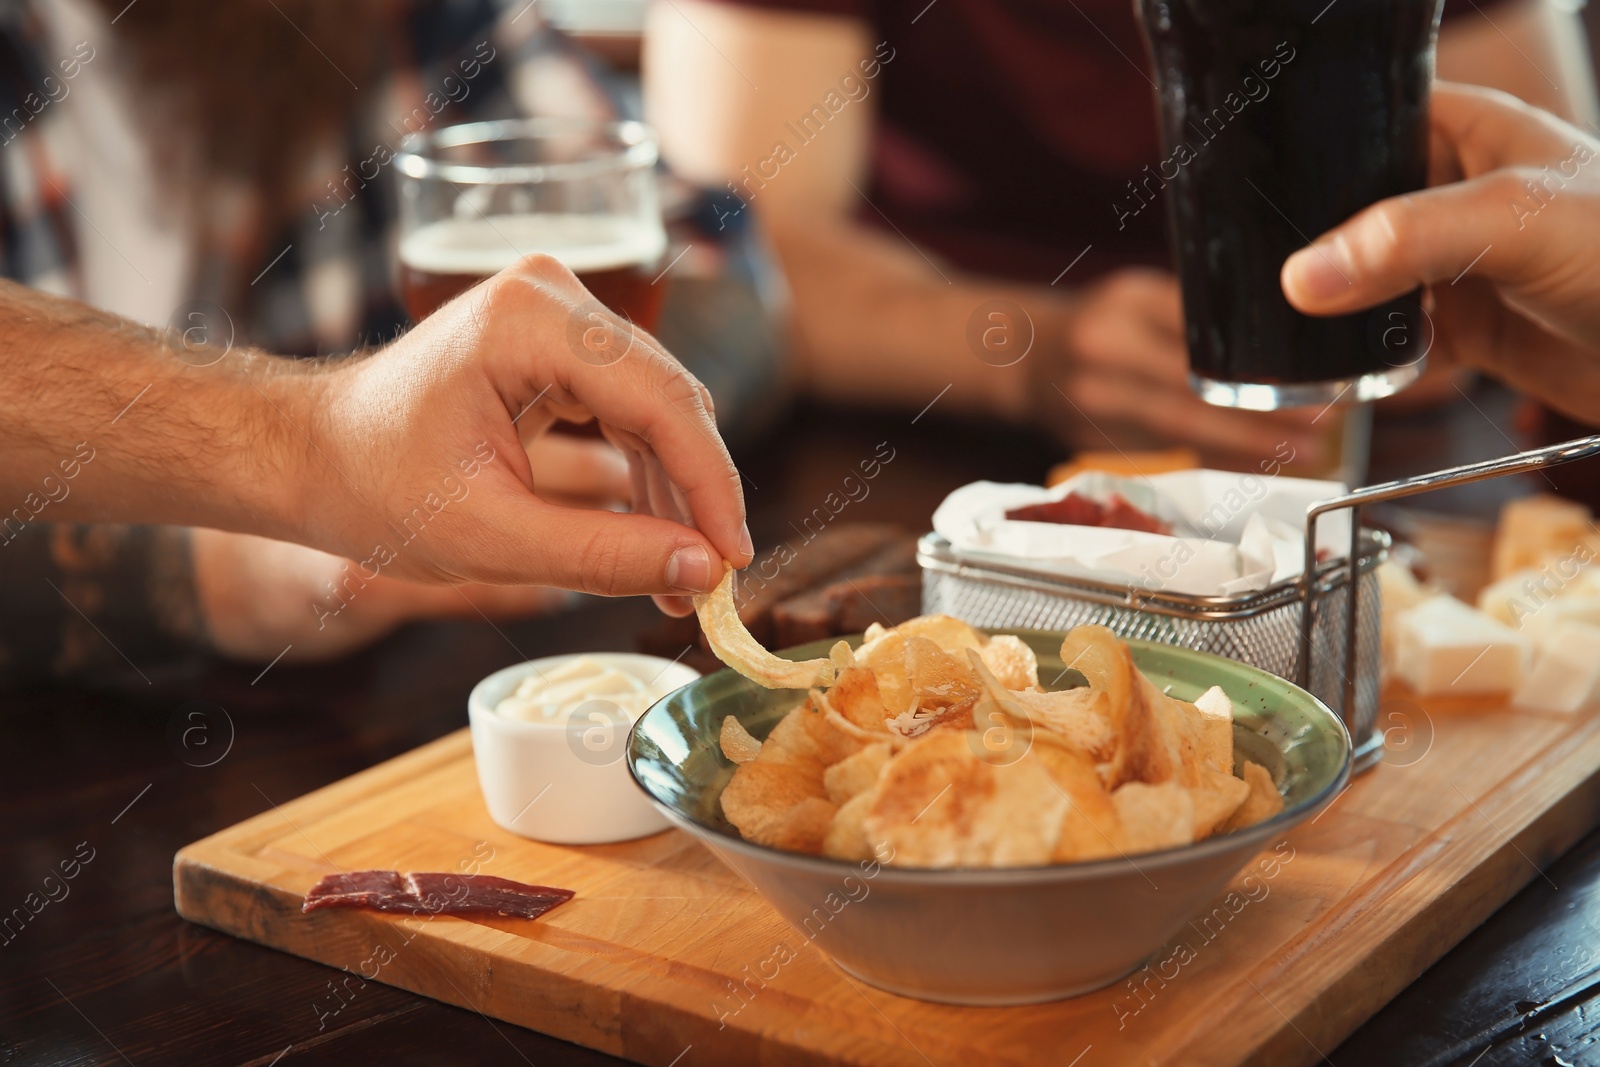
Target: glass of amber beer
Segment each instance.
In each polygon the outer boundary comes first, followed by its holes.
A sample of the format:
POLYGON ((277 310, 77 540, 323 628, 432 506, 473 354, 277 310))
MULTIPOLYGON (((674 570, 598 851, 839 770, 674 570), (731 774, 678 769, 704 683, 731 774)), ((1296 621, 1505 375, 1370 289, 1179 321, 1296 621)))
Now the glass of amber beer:
POLYGON ((453 297, 529 253, 549 254, 568 266, 603 305, 647 330, 654 330, 664 290, 654 283, 667 245, 654 171, 659 154, 653 133, 640 122, 557 118, 473 122, 408 136, 394 159, 399 179, 401 229, 399 274, 403 303, 416 322, 453 297))

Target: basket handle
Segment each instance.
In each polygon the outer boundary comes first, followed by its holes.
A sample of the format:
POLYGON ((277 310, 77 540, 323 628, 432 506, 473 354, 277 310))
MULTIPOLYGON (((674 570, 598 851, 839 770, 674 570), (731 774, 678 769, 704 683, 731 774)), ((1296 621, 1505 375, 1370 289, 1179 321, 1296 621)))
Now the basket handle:
POLYGON ((1403 498, 1443 488, 1549 467, 1600 455, 1600 434, 1512 455, 1359 489, 1341 496, 1315 502, 1307 507, 1304 568, 1301 578, 1302 614, 1297 684, 1309 689, 1313 631, 1312 605, 1316 576, 1316 525, 1322 514, 1349 508, 1351 541, 1348 559, 1344 700, 1341 717, 1352 729, 1356 695, 1356 671, 1357 611, 1359 599, 1360 509, 1365 505, 1403 498))

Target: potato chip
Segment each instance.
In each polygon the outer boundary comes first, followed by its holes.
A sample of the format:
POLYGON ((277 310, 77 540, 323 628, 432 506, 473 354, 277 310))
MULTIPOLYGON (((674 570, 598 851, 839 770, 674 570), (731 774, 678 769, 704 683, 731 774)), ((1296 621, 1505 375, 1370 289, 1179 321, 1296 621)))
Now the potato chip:
POLYGON ((761 742, 755 739, 733 715, 724 716, 720 732, 720 746, 725 757, 736 764, 742 764, 754 760, 760 752, 761 742))
POLYGON ((1005 688, 1009 690, 1025 690, 1038 688, 1038 678, 1037 657, 1030 646, 1014 635, 995 635, 976 650, 983 662, 1005 688))
POLYGON ((970 669, 930 639, 917 635, 906 637, 904 648, 907 681, 911 697, 909 708, 885 723, 890 732, 905 740, 917 738, 936 728, 967 730, 974 726, 974 709, 981 691, 970 669))
POLYGON ((863 644, 857 651, 857 663, 864 669, 870 671, 875 678, 880 700, 885 709, 885 718, 892 718, 910 710, 914 701, 906 669, 905 640, 902 635, 885 633, 878 640, 863 644))
POLYGON ((1114 743, 1107 776, 1107 787, 1113 790, 1127 782, 1161 782, 1172 778, 1175 770, 1173 754, 1157 717, 1145 696, 1146 682, 1133 663, 1129 649, 1104 626, 1086 625, 1074 628, 1063 642, 1061 656, 1064 663, 1082 673, 1092 688, 1104 694, 1114 743))
POLYGON ((1105 695, 1086 687, 1044 694, 1018 693, 1019 701, 1043 718, 1045 726, 1068 743, 1098 761, 1108 760, 1112 754, 1113 739, 1105 695))
POLYGON ((836 677, 834 686, 828 691, 828 700, 833 709, 849 721, 865 729, 882 731, 889 714, 880 693, 878 677, 872 670, 862 667, 850 667, 840 671, 836 677))
POLYGON ((804 709, 796 707, 775 726, 753 760, 739 764, 720 798, 724 813, 745 839, 764 845, 812 853, 819 851, 835 806, 828 800, 823 778, 826 766, 807 728, 804 709))
POLYGON ((921 637, 931 641, 952 656, 964 658, 965 649, 981 647, 990 639, 967 623, 948 615, 933 614, 914 617, 898 625, 891 631, 906 638, 921 637))
POLYGON ((1083 675, 1091 687, 1105 694, 1110 704, 1117 705, 1128 702, 1136 672, 1127 649, 1108 628, 1096 625, 1079 625, 1069 632, 1060 649, 1060 657, 1067 668, 1076 670, 1083 675))
POLYGON ((891 749, 889 744, 880 742, 865 746, 854 754, 827 768, 824 775, 824 784, 829 798, 833 803, 842 805, 864 792, 870 790, 877 782, 884 767, 890 759, 891 749))
POLYGON ((1112 795, 1122 834, 1119 848, 1125 855, 1191 844, 1194 839, 1194 802, 1188 789, 1175 782, 1169 781, 1154 785, 1141 782, 1130 782, 1115 790, 1112 795))
POLYGON ((1281 812, 1284 808, 1283 798, 1270 772, 1259 764, 1246 760, 1241 769, 1243 782, 1248 786, 1249 793, 1244 801, 1220 828, 1220 833, 1245 828, 1266 820, 1281 812))
POLYGON ((820 849, 825 827, 812 840, 794 827, 796 809, 807 802, 826 805, 830 821, 833 807, 819 781, 814 781, 800 768, 791 764, 767 762, 758 759, 740 766, 722 793, 721 804, 725 815, 745 839, 755 843, 798 851, 815 852, 820 849))
POLYGON ((808 798, 784 812, 775 825, 772 838, 761 843, 777 848, 814 855, 820 854, 837 809, 831 802, 818 798, 808 798))
POLYGON ((888 729, 868 730, 856 725, 845 718, 832 708, 828 692, 821 690, 812 690, 812 698, 824 711, 824 716, 833 729, 865 745, 881 742, 893 742, 894 736, 888 729))
POLYGON ((986 696, 1009 715, 1050 731, 1070 746, 1100 761, 1109 759, 1113 750, 1113 738, 1106 698, 1103 693, 1088 687, 1050 692, 1013 691, 1004 686, 990 669, 979 652, 972 664, 986 696))
POLYGON ((980 691, 971 668, 930 639, 916 634, 906 639, 905 651, 908 680, 916 708, 941 710, 974 703, 980 691))
POLYGON ((834 663, 827 659, 792 661, 776 656, 757 642, 740 619, 733 593, 734 569, 726 564, 724 577, 713 591, 693 598, 700 626, 712 650, 721 661, 745 677, 769 689, 802 689, 831 683, 835 674, 834 663))
POLYGON ((811 696, 801 707, 805 729, 825 767, 853 755, 870 742, 881 736, 863 730, 846 720, 831 708, 828 696, 822 690, 813 690, 811 696))
POLYGON ((1148 756, 1136 779, 1152 784, 1173 779, 1186 786, 1200 785, 1202 768, 1208 766, 1205 756, 1204 716, 1192 705, 1167 695, 1140 673, 1136 689, 1149 713, 1148 756))
POLYGON ((1194 838, 1199 840, 1209 836, 1230 819, 1251 794, 1251 787, 1244 781, 1228 773, 1220 771, 1209 765, 1200 767, 1198 783, 1189 787, 1194 807, 1194 838))
MULTIPOLYGON (((1128 647, 1103 626, 1078 626, 1062 643, 1062 658, 1089 681, 1084 687, 1046 693, 1038 688, 1037 660, 1027 642, 1010 634, 990 638, 949 616, 925 616, 889 629, 874 625, 857 651, 840 641, 825 659, 804 666, 818 677, 805 702, 779 721, 764 742, 756 742, 732 715, 722 722, 722 751, 739 765, 722 797, 723 811, 743 836, 756 843, 847 860, 870 859, 881 845, 893 850, 895 864, 932 867, 987 867, 1082 861, 1180 846, 1270 817, 1284 807, 1269 771, 1248 761, 1234 777, 1232 703, 1215 687, 1191 704, 1162 691, 1138 670, 1128 647)), ((732 604, 727 579, 718 591, 732 604)))
POLYGON ((865 828, 864 819, 871 806, 872 796, 870 791, 858 794, 838 808, 829 825, 822 846, 822 854, 831 858, 854 862, 873 858, 874 852, 865 828))
POLYGON ((931 725, 935 728, 961 728, 974 730, 979 743, 974 753, 981 761, 1002 766, 1011 764, 1026 755, 1032 744, 1035 729, 1027 719, 1020 719, 986 696, 980 696, 979 700, 967 710, 953 709, 944 713, 931 725))
POLYGON ((988 639, 969 625, 950 616, 931 615, 915 617, 891 629, 869 628, 862 644, 856 651, 856 664, 872 670, 877 677, 881 696, 889 717, 899 716, 913 708, 914 699, 907 673, 906 644, 912 636, 924 638, 962 662, 967 648, 981 647, 988 639))
POLYGON ((806 725, 804 705, 792 709, 772 729, 763 743, 757 762, 770 762, 790 764, 814 773, 818 783, 826 766, 806 725))
POLYGON ((977 736, 969 731, 939 730, 912 742, 888 762, 872 795, 872 804, 863 822, 868 840, 884 842, 894 850, 896 864, 931 867, 975 867, 1043 864, 1051 859, 1070 802, 1037 760, 1024 759, 1008 766, 993 766, 976 757, 977 736))
POLYGON ((1154 776, 1162 766, 1171 770, 1170 778, 1195 791, 1196 809, 1195 838, 1202 839, 1228 818, 1245 797, 1249 789, 1233 773, 1233 731, 1231 703, 1219 687, 1201 695, 1205 706, 1172 698, 1141 676, 1141 690, 1151 711, 1168 758, 1149 765, 1145 782, 1168 780, 1154 776))
POLYGON ((1030 757, 1038 760, 1051 776, 1056 785, 1071 802, 1064 816, 1051 861, 1058 862, 1104 858, 1118 854, 1118 843, 1122 838, 1119 816, 1111 796, 1104 788, 1093 760, 1052 735, 1043 733, 1035 735, 1030 757))
POLYGON ((1201 755, 1208 764, 1223 773, 1231 775, 1233 771, 1233 707, 1231 701, 1219 686, 1213 686, 1193 702, 1192 706, 1201 718, 1200 739, 1201 755))

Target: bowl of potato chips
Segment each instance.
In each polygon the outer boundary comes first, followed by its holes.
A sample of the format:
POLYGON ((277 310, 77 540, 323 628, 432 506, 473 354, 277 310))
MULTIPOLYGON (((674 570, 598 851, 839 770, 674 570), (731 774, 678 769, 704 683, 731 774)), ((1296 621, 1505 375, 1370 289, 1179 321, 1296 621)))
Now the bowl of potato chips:
POLYGON ((877 987, 920 999, 975 1005, 1023 1004, 1068 997, 1102 987, 1134 970, 1216 897, 1255 854, 1327 804, 1348 779, 1352 744, 1341 722, 1322 702, 1289 682, 1235 661, 1167 645, 1118 639, 1102 627, 986 634, 948 616, 924 616, 888 630, 875 626, 860 638, 793 649, 775 666, 753 642, 722 657, 737 668, 704 677, 653 705, 629 737, 629 770, 663 815, 739 871, 790 924, 847 972, 877 987))

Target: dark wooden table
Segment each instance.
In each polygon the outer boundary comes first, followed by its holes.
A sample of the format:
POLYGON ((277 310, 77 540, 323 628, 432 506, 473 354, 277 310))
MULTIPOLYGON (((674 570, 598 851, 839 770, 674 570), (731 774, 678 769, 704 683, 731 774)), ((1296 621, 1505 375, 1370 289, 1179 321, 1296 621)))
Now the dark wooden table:
MULTIPOLYGON (((319 1025, 333 970, 187 924, 172 911, 170 863, 179 846, 465 725, 465 695, 476 680, 498 667, 532 656, 587 649, 626 649, 655 616, 644 601, 594 601, 561 618, 506 625, 443 623, 411 627, 363 654, 321 667, 246 667, 210 662, 142 666, 152 680, 0 694, 0 921, 29 902, 47 901, 25 924, 0 931, 0 1064, 280 1064, 608 1064, 622 1061, 376 983, 319 1025), (76 855, 80 862, 72 881, 45 878, 76 855)), ((1600 994, 1600 834, 1593 833, 1328 1057, 1337 1065, 1600 1063, 1594 1007, 1600 994)), ((840 517, 896 520, 920 528, 946 489, 976 477, 1038 479, 1045 469, 1039 442, 934 420, 845 417, 805 412, 745 463, 757 544, 773 543, 882 440, 897 451, 869 495, 840 517)), ((1421 469, 1441 456, 1506 450, 1470 410, 1378 437, 1386 475, 1421 469)))

